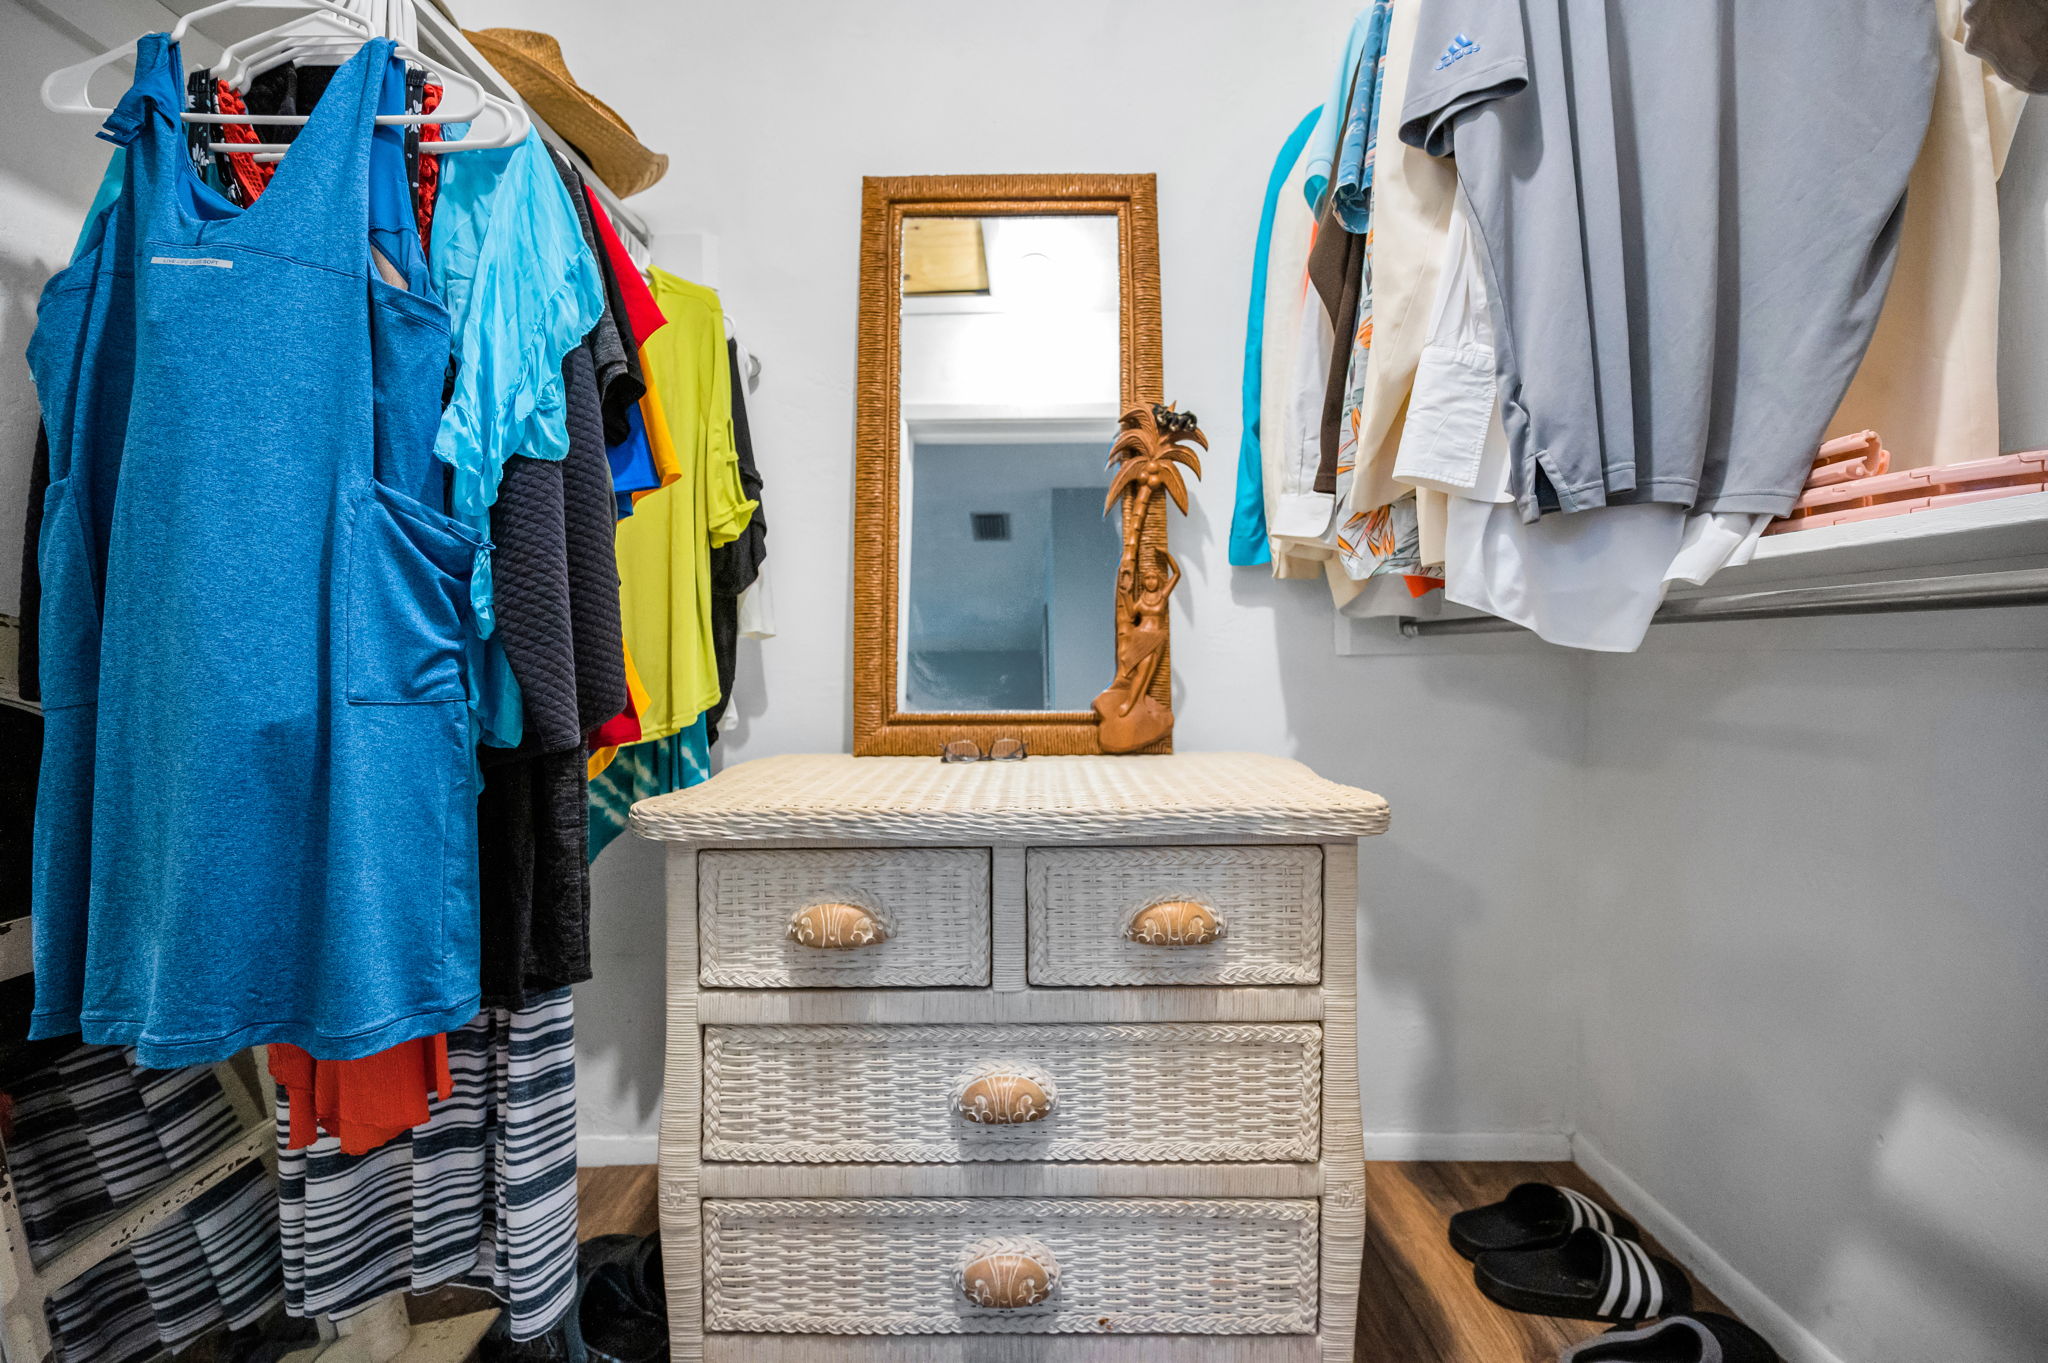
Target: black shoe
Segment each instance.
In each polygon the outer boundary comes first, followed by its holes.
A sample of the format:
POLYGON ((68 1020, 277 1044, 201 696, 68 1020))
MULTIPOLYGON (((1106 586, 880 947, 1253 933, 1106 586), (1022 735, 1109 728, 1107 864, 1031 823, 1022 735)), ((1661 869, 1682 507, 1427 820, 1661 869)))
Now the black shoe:
POLYGON ((1542 1249, 1560 1247, 1572 1232, 1584 1226, 1632 1241, 1641 1238, 1632 1222, 1573 1189, 1538 1182, 1519 1184, 1500 1202, 1456 1213, 1449 1220, 1449 1240, 1454 1249, 1469 1261, 1486 1252, 1542 1249))
POLYGON ((647 1310, 636 1298, 633 1282, 626 1270, 616 1263, 601 1263, 584 1279, 577 1309, 583 1343, 590 1363, 667 1363, 669 1356, 668 1324, 665 1315, 647 1310))
POLYGON ((1636 1330, 1619 1329, 1570 1347, 1562 1354, 1558 1363, 1779 1363, 1779 1356, 1763 1338, 1738 1321, 1721 1314, 1703 1311, 1689 1315, 1671 1316, 1654 1325, 1636 1330))
POLYGON ((644 1238, 635 1249, 629 1268, 631 1289, 636 1300, 646 1311, 667 1320, 666 1286, 662 1263, 661 1240, 658 1232, 644 1238))
POLYGON ((540 1335, 524 1340, 512 1340, 509 1335, 510 1312, 502 1312, 479 1342, 477 1352, 478 1363, 583 1363, 579 1342, 574 1337, 574 1305, 561 1320, 540 1335))
POLYGON ((582 1241, 578 1248, 578 1273, 579 1281, 604 1263, 614 1263, 624 1266, 628 1265, 640 1248, 645 1237, 623 1234, 608 1234, 582 1241))

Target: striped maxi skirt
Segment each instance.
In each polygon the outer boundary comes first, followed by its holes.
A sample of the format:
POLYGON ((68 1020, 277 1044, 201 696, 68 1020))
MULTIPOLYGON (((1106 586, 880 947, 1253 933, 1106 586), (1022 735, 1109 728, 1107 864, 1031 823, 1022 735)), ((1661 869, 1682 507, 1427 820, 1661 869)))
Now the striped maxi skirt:
POLYGON ((533 1338, 557 1324, 575 1297, 577 1230, 573 1008, 569 989, 547 992, 524 1010, 488 1009, 448 1036, 452 1096, 432 1102, 429 1122, 362 1156, 345 1156, 332 1136, 297 1151, 285 1149, 289 1115, 281 1090, 278 1098, 279 1202, 287 1309, 294 1315, 344 1316, 387 1294, 459 1283, 489 1290, 505 1302, 513 1339, 533 1338))

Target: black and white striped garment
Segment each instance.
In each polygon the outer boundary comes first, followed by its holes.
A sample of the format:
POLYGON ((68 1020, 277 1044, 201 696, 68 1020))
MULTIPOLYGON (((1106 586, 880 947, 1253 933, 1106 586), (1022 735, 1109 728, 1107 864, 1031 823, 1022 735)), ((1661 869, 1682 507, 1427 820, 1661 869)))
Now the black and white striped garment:
MULTIPOLYGON (((237 1120, 216 1075, 206 1066, 160 1072, 136 1069, 129 1048, 80 1046, 15 1085, 15 1128, 7 1153, 32 1254, 46 1256, 76 1230, 113 1213, 219 1148, 237 1134, 237 1120)), ((282 1294, 277 1223, 270 1181, 260 1165, 249 1164, 51 1296, 45 1310, 61 1363, 120 1363, 180 1346, 215 1324, 250 1325, 282 1294)))
POLYGON ((46 1308, 60 1363, 122 1363, 180 1347, 215 1325, 239 1328, 255 1323, 281 1296, 277 1218, 272 1183, 261 1164, 250 1163, 198 1197, 166 1221, 53 1294, 46 1308))
POLYGON ((332 1136, 296 1152, 285 1148, 289 1112, 281 1093, 278 1106, 280 1214, 287 1309, 295 1315, 345 1315, 390 1292, 426 1290, 456 1281, 490 1290, 506 1303, 512 1339, 531 1339, 553 1326, 574 1299, 577 1243, 573 1007, 567 988, 545 994, 525 1010, 488 1009, 448 1036, 452 1097, 431 1101, 429 1122, 362 1156, 345 1156, 332 1136))
POLYGON ((237 1134, 237 1121, 215 1074, 207 1067, 152 1071, 135 1068, 132 1048, 82 1045, 15 1084, 14 1135, 8 1146, 9 1163, 31 1251, 41 1254, 75 1228, 110 1214, 220 1147, 237 1134))

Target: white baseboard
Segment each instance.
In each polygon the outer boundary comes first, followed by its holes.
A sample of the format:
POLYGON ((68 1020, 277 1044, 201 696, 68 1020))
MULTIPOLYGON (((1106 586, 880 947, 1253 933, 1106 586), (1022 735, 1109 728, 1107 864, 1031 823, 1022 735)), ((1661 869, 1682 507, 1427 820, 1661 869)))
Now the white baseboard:
POLYGON ((596 1133, 579 1133, 577 1139, 577 1158, 580 1167, 600 1167, 634 1165, 652 1165, 657 1162, 658 1136, 654 1134, 596 1133))
POLYGON ((1367 1132, 1363 1140, 1367 1160, 1404 1161, 1563 1161, 1572 1159, 1571 1136, 1556 1132, 1461 1132, 1457 1133, 1367 1132))
POLYGON ((1571 1138, 1574 1161, 1634 1219, 1742 1319, 1769 1340, 1787 1363, 1843 1363, 1842 1359, 1718 1253, 1613 1162, 1592 1139, 1580 1133, 1571 1138))

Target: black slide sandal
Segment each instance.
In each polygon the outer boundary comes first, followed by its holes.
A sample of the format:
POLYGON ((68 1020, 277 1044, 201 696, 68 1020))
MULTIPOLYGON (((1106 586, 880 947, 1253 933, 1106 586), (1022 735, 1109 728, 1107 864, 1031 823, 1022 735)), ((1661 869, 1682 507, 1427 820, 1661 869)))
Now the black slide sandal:
POLYGON ((1644 1329, 1608 1333, 1569 1347, 1560 1357, 1559 1363, 1781 1363, 1779 1356, 1763 1338, 1737 1320, 1714 1312, 1699 1312, 1691 1315, 1670 1317, 1644 1329))
POLYGON ((1691 1305, 1690 1283, 1683 1271, 1669 1261, 1652 1257, 1639 1243, 1582 1227, 1554 1249, 1484 1252, 1475 1260, 1474 1279, 1481 1292, 1497 1304, 1525 1313, 1589 1320, 1633 1322, 1687 1311, 1691 1305))
POLYGON ((1558 1246, 1574 1231, 1584 1227, 1632 1240, 1640 1238, 1636 1226, 1573 1189, 1534 1182, 1517 1185, 1501 1202, 1453 1214, 1449 1224, 1449 1241, 1455 1250, 1469 1260, 1484 1252, 1540 1249, 1558 1246))

